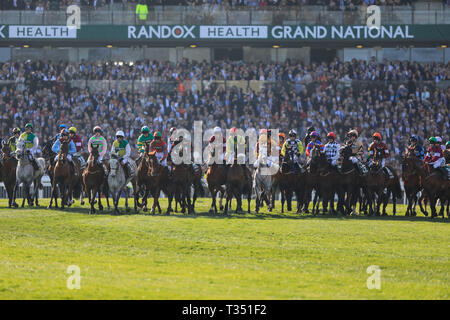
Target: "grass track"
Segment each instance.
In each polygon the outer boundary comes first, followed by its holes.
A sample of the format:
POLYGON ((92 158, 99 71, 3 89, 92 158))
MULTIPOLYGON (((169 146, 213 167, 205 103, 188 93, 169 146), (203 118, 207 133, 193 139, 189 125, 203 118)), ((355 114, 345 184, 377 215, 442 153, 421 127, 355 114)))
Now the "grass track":
MULTIPOLYGON (((263 207, 263 215, 247 214, 232 214, 228 217, 207 215, 210 199, 199 199, 196 217, 176 214, 170 216, 130 215, 114 216, 107 212, 89 217, 87 205, 81 208, 77 205, 65 211, 30 208, 20 209, 7 209, 5 200, 0 200, 0 299, 255 299, 450 299, 450 225, 447 219, 438 218, 431 220, 422 216, 413 218, 403 217, 405 208, 401 205, 396 217, 342 217, 299 215, 292 213, 280 214, 280 205, 269 215, 263 207), (81 269, 81 290, 69 290, 66 286, 68 275, 65 271, 69 265, 78 265, 81 269), (368 290, 366 268, 371 265, 378 265, 381 269, 381 290, 368 290)), ((48 201, 43 200, 41 204, 46 206, 48 201)), ((163 199, 162 208, 167 208, 163 199)))

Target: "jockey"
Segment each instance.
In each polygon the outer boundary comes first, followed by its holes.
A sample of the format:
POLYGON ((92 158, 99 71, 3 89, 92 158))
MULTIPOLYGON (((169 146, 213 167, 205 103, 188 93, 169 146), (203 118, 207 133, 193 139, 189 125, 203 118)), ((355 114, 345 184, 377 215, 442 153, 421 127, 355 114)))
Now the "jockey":
MULTIPOLYGON (((306 154, 309 160, 310 160, 311 156, 311 152, 315 145, 320 147, 320 151, 324 151, 324 147, 320 140, 320 139, 319 135, 317 131, 313 131, 310 133, 310 137, 311 141, 308 144, 306 148, 306 154)), ((309 161, 308 162, 309 164, 309 161)))
POLYGON ((286 136, 285 133, 280 133, 278 134, 279 140, 279 145, 278 149, 280 152, 286 140, 286 136))
POLYGON ((139 156, 140 158, 145 151, 145 145, 146 143, 150 143, 153 141, 154 137, 152 133, 150 133, 150 130, 148 126, 143 126, 141 129, 141 134, 138 138, 137 148, 138 148, 140 154, 139 156))
POLYGON ((329 132, 327 135, 327 142, 324 147, 325 157, 326 155, 327 160, 332 167, 336 167, 339 156, 340 145, 336 140, 336 136, 334 132, 329 132))
POLYGON ((307 146, 311 140, 311 137, 310 135, 314 130, 315 132, 315 128, 312 126, 310 126, 307 130, 307 134, 305 135, 304 142, 304 146, 307 146))
POLYGON ((430 137, 429 139, 430 145, 427 151, 427 153, 423 161, 429 165, 433 165, 433 168, 437 169, 442 173, 444 178, 447 178, 447 171, 445 168, 445 160, 442 149, 437 140, 436 137, 430 137))
POLYGON ((347 140, 346 144, 351 147, 352 153, 352 154, 349 158, 350 162, 351 160, 353 164, 356 164, 359 170, 360 174, 365 175, 368 171, 366 167, 362 162, 362 158, 364 154, 364 149, 362 143, 358 139, 358 134, 357 130, 352 129, 354 130, 350 130, 347 134, 347 137, 349 137, 349 140, 347 140))
POLYGON ((102 162, 103 158, 107 151, 107 143, 106 139, 102 136, 102 130, 100 126, 95 126, 93 130, 95 135, 91 137, 88 141, 88 152, 91 153, 92 151, 92 146, 94 145, 98 146, 99 156, 97 164, 102 164, 103 170, 104 168, 104 172, 106 175, 108 171, 106 167, 102 162))
POLYGON ((75 144, 76 152, 72 155, 79 161, 81 169, 83 169, 87 166, 85 160, 81 154, 82 150, 83 150, 82 141, 81 137, 77 134, 77 129, 73 126, 69 128, 69 136, 74 143, 75 144))
MULTIPOLYGON (((227 160, 227 162, 231 162, 234 163, 234 162, 235 153, 237 158, 239 156, 238 152, 239 148, 244 150, 244 160, 242 166, 243 166, 244 176, 247 181, 251 178, 248 176, 247 169, 245 163, 246 162, 245 153, 246 147, 245 138, 239 135, 235 136, 231 136, 227 139, 226 144, 226 152, 225 157, 227 160)), ((230 134, 233 134, 237 132, 237 128, 234 127, 230 129, 230 134)), ((267 135, 267 130, 266 133, 267 135)), ((227 168, 229 167, 228 165, 227 168)))
POLYGON ((257 159, 259 156, 259 148, 260 144, 266 143, 267 149, 267 156, 270 157, 271 157, 271 151, 272 145, 276 145, 276 142, 271 138, 269 138, 269 134, 270 134, 266 129, 262 129, 261 132, 260 136, 256 145, 255 151, 255 155, 257 159))
MULTIPOLYGON (((243 147, 240 147, 245 151, 245 141, 244 137, 237 135, 239 136, 231 136, 227 139, 226 144, 226 151, 225 158, 226 158, 228 162, 234 162, 234 158, 235 152, 239 151, 239 145, 243 147)), ((234 127, 230 129, 230 134, 235 134, 233 133, 237 132, 237 128, 234 127)), ((244 165, 245 163, 245 153, 244 155, 244 165)))
POLYGON ((35 170, 39 170, 39 167, 34 157, 35 154, 39 145, 39 140, 37 136, 33 133, 32 134, 33 126, 30 122, 25 125, 25 132, 20 135, 19 140, 24 140, 25 142, 25 146, 28 156, 29 161, 32 163, 33 167, 35 170))
POLYGON ((424 150, 422 146, 418 144, 418 138, 416 135, 412 135, 409 139, 409 145, 407 148, 406 153, 413 152, 415 156, 421 160, 423 160, 425 155, 424 150))
POLYGON ((294 172, 299 165, 300 159, 300 157, 304 151, 303 145, 300 139, 297 138, 297 134, 296 130, 292 129, 291 129, 288 134, 289 136, 288 140, 285 141, 282 147, 281 151, 281 155, 284 159, 287 156, 294 160, 294 172))
POLYGON ((380 162, 381 167, 385 170, 391 179, 393 178, 392 172, 388 169, 390 168, 385 167, 386 163, 386 159, 390 156, 388 148, 382 141, 382 137, 380 133, 376 132, 372 135, 373 141, 370 145, 368 149, 369 153, 368 155, 369 161, 369 167, 371 167, 375 164, 374 161, 379 160, 381 160, 381 164, 380 162))
POLYGON ((11 151, 11 152, 15 152, 16 148, 16 144, 20 136, 21 131, 20 128, 17 127, 13 129, 13 134, 12 136, 8 138, 7 143, 11 151))
POLYGON ((61 146, 61 145, 63 141, 67 141, 69 142, 68 147, 69 147, 67 157, 68 160, 71 168, 72 174, 76 174, 73 161, 72 160, 72 155, 76 153, 76 148, 74 143, 69 137, 69 133, 67 129, 63 128, 60 133, 58 139, 53 143, 52 147, 52 151, 57 154, 54 160, 55 164, 58 159, 61 146))
POLYGON ((57 141, 60 137, 61 132, 63 129, 67 129, 67 126, 64 124, 60 124, 58 128, 58 132, 53 138, 53 143, 57 141))
POLYGON ((118 156, 121 164, 124 170, 126 180, 128 180, 132 172, 132 168, 130 166, 128 162, 128 158, 130 157, 131 153, 131 149, 130 145, 127 140, 124 139, 124 132, 120 130, 116 132, 116 139, 113 143, 111 149, 110 155, 114 154, 118 156))
POLYGON ((445 147, 446 145, 446 149, 444 151, 444 156, 446 160, 446 165, 449 166, 450 166, 450 141, 447 141, 445 147))
MULTIPOLYGON (((216 126, 213 130, 214 135, 211 136, 209 140, 209 146, 208 144, 209 149, 208 154, 208 158, 207 163, 211 166, 214 162, 211 160, 215 157, 215 153, 214 153, 216 145, 220 145, 221 143, 220 141, 216 141, 216 135, 219 136, 222 134, 221 128, 216 126)), ((223 149, 221 159, 217 159, 219 160, 217 164, 223 164, 224 160, 224 156, 226 152, 226 141, 225 137, 222 136, 222 145, 223 149)))
MULTIPOLYGON (((150 146, 150 151, 156 151, 155 155, 159 163, 164 166, 168 165, 166 163, 167 154, 166 143, 163 141, 161 132, 157 131, 153 134, 154 138, 151 143, 150 146)), ((171 168, 168 169, 171 170, 171 168)))

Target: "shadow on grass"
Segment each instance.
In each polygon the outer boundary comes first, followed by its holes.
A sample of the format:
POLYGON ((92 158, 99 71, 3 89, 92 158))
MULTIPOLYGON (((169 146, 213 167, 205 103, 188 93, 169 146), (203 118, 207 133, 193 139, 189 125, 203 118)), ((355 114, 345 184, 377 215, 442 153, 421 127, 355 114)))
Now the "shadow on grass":
MULTIPOLYGON (((450 218, 440 216, 433 218, 422 216, 415 216, 415 217, 400 215, 377 216, 357 215, 351 216, 338 214, 334 215, 326 214, 328 215, 319 214, 315 215, 302 213, 298 214, 294 212, 285 214, 277 213, 262 213, 256 214, 255 212, 247 213, 247 210, 243 213, 237 213, 230 211, 227 216, 221 212, 217 214, 212 214, 207 211, 201 211, 194 214, 184 214, 171 212, 170 216, 164 214, 165 211, 162 207, 162 214, 152 214, 148 212, 143 212, 141 208, 136 215, 134 212, 134 204, 130 206, 130 211, 126 212, 123 206, 120 207, 120 214, 114 214, 113 208, 108 209, 105 203, 103 211, 98 210, 98 204, 95 205, 96 212, 94 215, 125 216, 135 215, 146 216, 157 216, 170 218, 193 219, 199 218, 222 219, 238 219, 261 220, 287 219, 294 220, 319 219, 350 220, 370 220, 397 221, 450 223, 450 218)), ((59 211, 77 214, 84 214, 88 215, 91 207, 87 204, 80 206, 77 202, 75 206, 65 207, 63 211, 61 207, 48 209, 46 204, 44 205, 29 207, 27 205, 23 208, 20 207, 16 208, 0 208, 0 212, 3 210, 13 211, 17 210, 26 211, 46 210, 50 212, 53 211, 59 211)))

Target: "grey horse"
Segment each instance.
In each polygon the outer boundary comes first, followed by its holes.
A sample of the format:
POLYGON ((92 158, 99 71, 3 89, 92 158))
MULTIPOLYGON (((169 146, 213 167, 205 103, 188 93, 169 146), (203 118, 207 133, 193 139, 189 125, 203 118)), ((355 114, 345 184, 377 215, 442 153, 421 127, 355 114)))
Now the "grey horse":
POLYGON ((38 199, 38 188, 42 188, 41 179, 44 174, 45 162, 44 158, 37 158, 36 161, 39 167, 39 170, 34 170, 33 166, 28 158, 25 146, 25 140, 19 140, 16 146, 17 148, 15 154, 18 161, 16 172, 16 183, 14 189, 14 202, 16 198, 16 193, 19 186, 23 183, 24 191, 24 195, 22 205, 23 209, 25 202, 25 197, 28 201, 28 205, 33 207, 33 202, 35 201, 36 206, 39 206, 38 199), (34 187, 33 194, 31 194, 31 186, 32 182, 34 187))
POLYGON ((112 194, 114 206, 114 211, 116 214, 120 213, 118 208, 118 204, 122 190, 125 190, 126 196, 126 211, 129 212, 128 203, 129 191, 127 187, 127 183, 131 182, 133 187, 133 193, 135 196, 135 204, 134 209, 137 214, 136 187, 136 171, 137 173, 136 165, 134 161, 129 161, 129 163, 132 168, 128 181, 125 177, 124 169, 122 167, 120 163, 119 157, 113 153, 109 162, 110 168, 107 180, 108 182, 109 190, 112 194))
POLYGON ((253 175, 253 181, 254 189, 256 197, 256 213, 259 213, 259 209, 262 204, 262 201, 265 200, 267 205, 270 213, 272 210, 272 174, 269 173, 278 171, 278 165, 270 160, 267 156, 267 152, 264 152, 264 148, 261 148, 258 158, 254 165, 256 169, 253 175), (267 170, 270 168, 272 170, 267 170))

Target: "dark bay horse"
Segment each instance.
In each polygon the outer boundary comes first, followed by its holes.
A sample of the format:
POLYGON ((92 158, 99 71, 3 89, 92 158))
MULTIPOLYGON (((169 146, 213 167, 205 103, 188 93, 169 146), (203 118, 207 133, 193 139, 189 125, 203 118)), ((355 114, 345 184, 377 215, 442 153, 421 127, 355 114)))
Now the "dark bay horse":
POLYGON ((8 206, 9 208, 13 207, 17 208, 18 204, 14 200, 14 188, 16 181, 16 175, 17 159, 13 155, 11 151, 10 147, 4 140, 2 143, 2 160, 1 175, 1 179, 3 182, 8 195, 8 206))
MULTIPOLYGON (((416 212, 415 208, 418 201, 418 194, 421 189, 422 191, 422 180, 420 175, 407 158, 416 158, 411 152, 407 152, 403 158, 401 163, 402 167, 402 178, 404 186, 405 193, 408 200, 408 205, 405 214, 407 216, 416 216, 416 212)), ((421 210, 423 211, 426 217, 428 214, 425 210, 421 210)), ((419 202, 420 207, 422 202, 419 202)))
POLYGON ((211 206, 209 212, 217 214, 216 196, 219 191, 221 192, 220 210, 223 210, 222 204, 222 199, 225 193, 225 189, 222 186, 226 184, 226 168, 221 164, 217 164, 215 163, 208 167, 206 174, 206 179, 211 196, 212 200, 211 206))
MULTIPOLYGON (((187 206, 188 214, 192 214, 191 196, 190 198, 191 191, 192 179, 193 177, 191 173, 191 166, 184 164, 177 165, 173 164, 172 175, 170 183, 172 185, 171 189, 175 198, 175 201, 181 203, 181 212, 184 214, 187 206)), ((169 212, 171 209, 171 200, 169 197, 169 212)))
POLYGON ((160 215, 162 212, 159 202, 159 197, 162 190, 168 197, 169 203, 166 214, 170 214, 171 202, 173 198, 173 190, 171 190, 171 183, 169 180, 169 172, 168 168, 160 164, 156 157, 155 153, 157 152, 153 151, 147 154, 147 155, 142 161, 146 160, 149 170, 149 174, 151 177, 152 181, 150 186, 154 201, 152 206, 151 213, 154 214, 157 207, 160 215))
POLYGON ((231 201, 234 195, 237 201, 236 213, 242 212, 242 194, 247 193, 246 187, 248 187, 248 181, 246 181, 244 171, 248 169, 244 165, 238 164, 236 158, 234 163, 229 166, 227 170, 226 181, 226 194, 227 196, 225 205, 224 214, 228 214, 228 209, 231 205, 231 201))
POLYGON ((53 172, 51 199, 48 208, 51 208, 53 203, 53 198, 55 201, 55 207, 58 208, 58 200, 57 189, 58 187, 61 198, 61 208, 63 210, 68 201, 69 196, 72 192, 72 188, 75 180, 71 170, 70 164, 68 159, 69 141, 62 141, 61 144, 60 150, 58 154, 58 159, 54 165, 53 172))
MULTIPOLYGON (((295 193, 297 200, 297 213, 300 213, 303 203, 305 189, 304 185, 305 175, 302 168, 294 168, 296 165, 293 158, 293 155, 286 154, 286 156, 282 159, 280 168, 278 173, 273 176, 273 183, 275 187, 273 190, 274 193, 276 187, 278 187, 280 191, 281 195, 281 202, 282 208, 281 212, 284 213, 284 203, 286 200, 287 207, 287 211, 292 211, 292 198, 295 193)), ((271 198, 274 199, 274 194, 271 198)))
POLYGON ((98 164, 98 160, 99 156, 98 147, 94 145, 88 159, 88 164, 82 175, 85 194, 87 194, 89 201, 91 207, 89 213, 94 215, 96 212, 94 205, 96 195, 98 194, 99 211, 103 210, 103 207, 101 203, 101 187, 105 180, 105 174, 101 164, 98 164))

